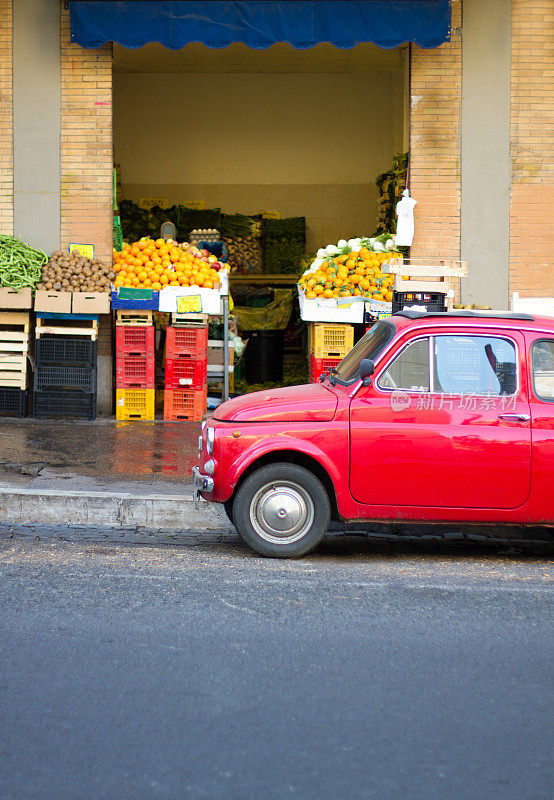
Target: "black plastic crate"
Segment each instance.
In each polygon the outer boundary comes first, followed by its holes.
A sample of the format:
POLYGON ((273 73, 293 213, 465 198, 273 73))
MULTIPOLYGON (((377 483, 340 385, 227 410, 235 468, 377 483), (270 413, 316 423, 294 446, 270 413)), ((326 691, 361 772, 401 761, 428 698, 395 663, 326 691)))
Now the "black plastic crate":
POLYGON ((414 306, 421 307, 428 311, 437 312, 442 312, 447 310, 446 305, 446 294, 443 292, 401 292, 393 291, 392 312, 393 314, 406 308, 410 308, 414 306))
POLYGON ((28 395, 27 390, 22 390, 17 388, 7 387, 0 387, 0 416, 25 417, 27 414, 27 401, 28 395))
POLYGON ((67 390, 63 391, 48 390, 44 391, 33 391, 34 418, 82 418, 92 420, 96 418, 97 397, 96 392, 87 393, 76 390, 67 390))
POLYGON ((36 340, 35 347, 35 362, 37 366, 50 364, 65 365, 86 365, 95 366, 97 359, 97 342, 83 337, 52 336, 52 338, 42 337, 36 340))
POLYGON ((96 392, 96 368, 89 366, 81 366, 37 365, 34 374, 34 391, 53 390, 64 390, 66 389, 77 390, 87 393, 96 392))

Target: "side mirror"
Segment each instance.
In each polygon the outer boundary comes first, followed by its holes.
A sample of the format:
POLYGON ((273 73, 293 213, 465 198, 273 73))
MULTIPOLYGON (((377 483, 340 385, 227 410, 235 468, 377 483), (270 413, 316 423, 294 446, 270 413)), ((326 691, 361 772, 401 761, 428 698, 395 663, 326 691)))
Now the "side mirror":
POLYGON ((374 373, 375 369, 375 364, 373 360, 369 359, 362 359, 360 362, 360 378, 364 386, 369 386, 371 382, 371 377, 374 373))

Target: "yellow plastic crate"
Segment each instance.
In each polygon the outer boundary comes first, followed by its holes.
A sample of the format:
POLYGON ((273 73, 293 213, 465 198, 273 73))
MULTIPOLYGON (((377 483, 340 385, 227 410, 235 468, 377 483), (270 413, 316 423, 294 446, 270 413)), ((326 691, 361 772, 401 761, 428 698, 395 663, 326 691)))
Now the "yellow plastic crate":
POLYGON ((352 349, 354 341, 354 329, 352 325, 348 324, 336 324, 316 323, 312 326, 311 349, 312 355, 316 358, 342 358, 352 349))
POLYGON ((116 389, 116 420, 155 420, 155 389, 146 389, 124 388, 122 389, 116 389))

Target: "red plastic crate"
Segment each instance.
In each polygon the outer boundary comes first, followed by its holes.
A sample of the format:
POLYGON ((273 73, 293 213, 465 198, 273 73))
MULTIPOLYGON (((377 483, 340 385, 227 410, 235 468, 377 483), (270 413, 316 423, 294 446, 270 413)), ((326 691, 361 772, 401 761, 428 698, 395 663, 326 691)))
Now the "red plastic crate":
POLYGON ((207 405, 207 387, 202 390, 180 389, 168 390, 167 388, 164 393, 164 420, 201 421, 206 411, 207 405))
POLYGON ((168 326, 166 333, 166 358, 171 359, 186 357, 197 360, 207 360, 208 326, 196 327, 182 327, 168 326))
POLYGON ((207 364, 206 360, 196 360, 189 358, 181 358, 177 359, 167 359, 165 370, 165 389, 190 389, 201 390, 206 386, 207 380, 207 364))
POLYGON ((320 375, 329 369, 335 367, 343 360, 339 358, 316 358, 311 355, 310 358, 310 382, 317 383, 320 375))
POLYGON ((116 355, 116 388, 155 388, 155 359, 152 357, 144 357, 124 356, 116 355))
POLYGON ((155 342, 154 326, 146 326, 139 325, 135 326, 116 326, 116 353, 118 357, 127 357, 131 356, 153 358, 155 342))

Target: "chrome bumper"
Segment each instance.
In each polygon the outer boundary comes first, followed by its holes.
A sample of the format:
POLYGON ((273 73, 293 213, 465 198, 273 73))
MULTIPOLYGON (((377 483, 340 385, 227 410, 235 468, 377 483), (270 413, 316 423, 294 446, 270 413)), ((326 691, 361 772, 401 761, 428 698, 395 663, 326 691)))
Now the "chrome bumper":
POLYGON ((194 502, 197 507, 199 497, 201 492, 212 492, 214 488, 214 481, 212 477, 200 473, 199 467, 195 466, 192 468, 193 488, 194 502))

